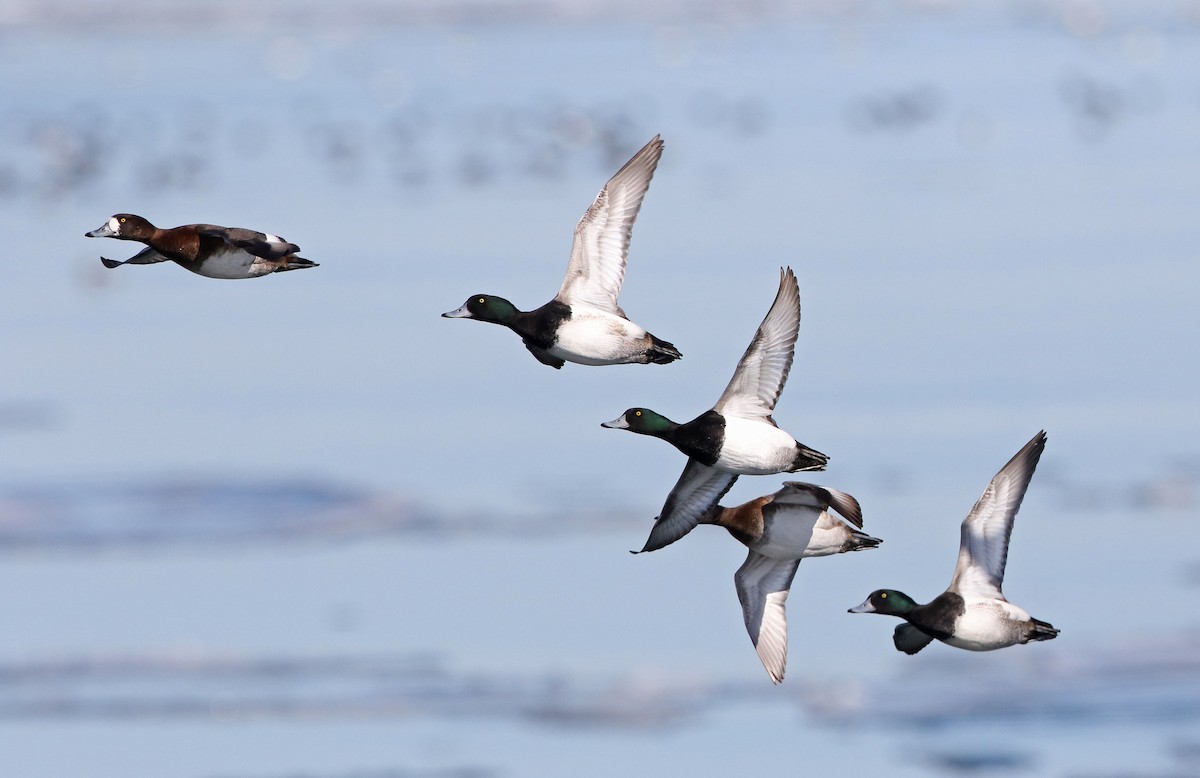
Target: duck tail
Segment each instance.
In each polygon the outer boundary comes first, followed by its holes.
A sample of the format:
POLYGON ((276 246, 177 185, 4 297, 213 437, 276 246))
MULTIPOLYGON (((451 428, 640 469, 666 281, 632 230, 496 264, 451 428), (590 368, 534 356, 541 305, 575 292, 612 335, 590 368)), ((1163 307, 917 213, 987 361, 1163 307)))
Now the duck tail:
POLYGON ((881 544, 884 541, 857 530, 851 529, 851 537, 847 542, 845 551, 856 551, 874 548, 881 544))
POLYGON ((647 356, 650 362, 656 364, 668 364, 682 357, 682 355, 673 344, 657 338, 650 333, 651 345, 647 352, 647 356))
POLYGON ((319 264, 298 256, 292 256, 287 259, 286 264, 279 268, 278 272, 300 269, 310 268, 319 266, 319 264))
POLYGON ((789 472, 812 471, 824 471, 829 460, 828 456, 805 445, 797 442, 795 456, 789 472))
POLYGON ((1031 618, 1031 628, 1028 634, 1029 641, 1040 641, 1054 639, 1061 631, 1046 622, 1031 618))

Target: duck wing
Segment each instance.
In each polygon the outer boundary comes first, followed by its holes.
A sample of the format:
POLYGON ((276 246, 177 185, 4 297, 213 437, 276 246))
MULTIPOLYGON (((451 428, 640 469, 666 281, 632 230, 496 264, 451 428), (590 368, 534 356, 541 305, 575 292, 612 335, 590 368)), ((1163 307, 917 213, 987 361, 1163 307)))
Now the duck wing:
POLYGON ((110 269, 118 267, 125 264, 132 264, 139 265, 160 263, 171 259, 155 249, 150 247, 146 247, 132 257, 123 261, 119 261, 101 257, 101 261, 104 266, 110 269))
POLYGON ((668 496, 662 509, 643 548, 639 553, 657 550, 678 540, 697 526, 701 517, 716 505, 737 480, 738 476, 703 464, 690 458, 679 479, 668 496))
POLYGON ((1013 522, 1046 443, 1046 435, 1043 430, 1037 434, 996 474, 962 523, 960 550, 950 589, 966 597, 1005 599, 1001 591, 1013 522))
POLYGON ((771 414, 782 391, 792 365, 800 320, 800 301, 797 280, 789 267, 781 270, 779 287, 775 300, 740 361, 730 382, 713 409, 722 414, 773 422, 771 414))
POLYGON ((894 631, 893 640, 896 649, 910 655, 916 654, 930 643, 934 638, 911 624, 904 623, 897 626, 894 631))
POLYGON ((289 242, 278 236, 242 228, 229 228, 207 224, 191 225, 202 236, 219 239, 229 245, 241 249, 254 256, 266 259, 279 259, 300 251, 299 246, 289 242))
POLYGON ((803 482, 787 481, 775 496, 775 503, 781 505, 793 505, 797 507, 814 510, 818 514, 831 507, 844 519, 858 529, 863 527, 861 507, 857 499, 848 494, 831 488, 803 482))
POLYGON ((786 600, 800 560, 782 560, 770 558, 751 550, 742 566, 735 572, 734 581, 743 612, 746 629, 764 666, 775 684, 783 680, 786 663, 787 649, 786 600))
POLYGON ((544 349, 528 340, 524 340, 524 345, 539 362, 556 369, 561 369, 565 364, 565 360, 554 356, 544 349))
POLYGON ((625 317, 617 302, 623 281, 632 228, 662 152, 664 142, 656 135, 620 169, 604 186, 576 226, 571 256, 564 281, 555 299, 567 304, 584 304, 625 317))

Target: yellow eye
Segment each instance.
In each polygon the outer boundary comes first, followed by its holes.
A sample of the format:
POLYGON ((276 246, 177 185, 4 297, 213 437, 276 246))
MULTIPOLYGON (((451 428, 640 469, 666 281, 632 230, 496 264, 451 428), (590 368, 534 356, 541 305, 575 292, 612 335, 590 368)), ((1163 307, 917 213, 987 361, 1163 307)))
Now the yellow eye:
POLYGON ((485 303, 485 298, 482 298, 482 297, 478 299, 478 303, 483 304, 485 303))
POLYGON ((640 417, 644 414, 641 413, 643 412, 639 410, 640 411, 635 411, 635 416, 640 417))
POLYGON ((887 598, 887 594, 888 593, 884 592, 880 594, 881 599, 885 599, 887 598))
POLYGON ((123 217, 119 219, 121 223, 125 223, 126 222, 126 218, 123 217))

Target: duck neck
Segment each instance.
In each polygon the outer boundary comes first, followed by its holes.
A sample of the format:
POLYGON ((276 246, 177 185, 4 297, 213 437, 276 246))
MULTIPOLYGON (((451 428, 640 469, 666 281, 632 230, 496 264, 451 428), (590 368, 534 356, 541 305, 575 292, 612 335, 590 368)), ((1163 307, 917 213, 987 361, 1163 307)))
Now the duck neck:
POLYGON ((498 322, 508 327, 531 343, 545 349, 552 347, 557 338, 557 329, 572 316, 569 307, 557 300, 552 300, 542 306, 529 312, 521 312, 509 303, 508 319, 498 322))
POLYGON ((912 598, 902 592, 891 590, 888 594, 889 614, 898 616, 906 619, 912 615, 914 610, 919 606, 912 598))
POLYGON ((633 431, 660 438, 679 448, 679 432, 681 425, 659 414, 647 411, 642 427, 633 431))
POLYGON ((492 297, 489 301, 487 312, 487 320, 519 331, 520 321, 522 314, 511 302, 504 298, 492 297))
POLYGON ((699 523, 714 524, 724 527, 735 539, 744 544, 749 545, 761 539, 763 535, 765 519, 764 508, 772 501, 769 495, 732 508, 726 508, 716 505, 699 518, 699 523))
POLYGON ((666 440, 687 456, 709 466, 714 464, 718 456, 724 436, 724 423, 722 418, 716 411, 710 410, 685 424, 670 423, 670 429, 660 436, 666 440))

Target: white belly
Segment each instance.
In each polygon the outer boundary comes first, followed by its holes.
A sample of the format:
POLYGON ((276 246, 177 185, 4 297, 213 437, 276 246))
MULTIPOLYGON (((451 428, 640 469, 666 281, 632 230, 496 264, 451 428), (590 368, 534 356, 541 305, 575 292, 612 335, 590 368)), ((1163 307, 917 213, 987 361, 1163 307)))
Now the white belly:
POLYGON ((588 365, 606 365, 627 363, 644 353, 646 331, 639 326, 621 317, 602 312, 577 312, 558 329, 556 343, 547 351, 552 355, 571 362, 588 365))
POLYGON ((726 417, 724 442, 716 466, 728 472, 744 475, 762 475, 789 471, 795 458, 796 442, 789 434, 766 422, 748 420, 735 417, 726 417))
POLYGON ((215 253, 201 264, 198 273, 207 277, 223 279, 238 279, 257 276, 271 272, 271 266, 263 264, 256 264, 261 259, 239 249, 215 253))
POLYGON ((1021 633, 1021 624, 1030 618, 1025 611, 1009 603, 997 600, 986 601, 967 604, 965 612, 959 619, 955 627, 955 634, 944 642, 955 647, 975 651, 985 651, 994 650, 1017 644, 1021 633))
POLYGON ((848 533, 846 527, 838 520, 831 517, 828 512, 822 512, 812 531, 810 540, 804 554, 805 558, 831 555, 841 553, 845 545, 848 533))

